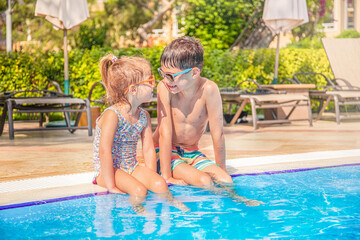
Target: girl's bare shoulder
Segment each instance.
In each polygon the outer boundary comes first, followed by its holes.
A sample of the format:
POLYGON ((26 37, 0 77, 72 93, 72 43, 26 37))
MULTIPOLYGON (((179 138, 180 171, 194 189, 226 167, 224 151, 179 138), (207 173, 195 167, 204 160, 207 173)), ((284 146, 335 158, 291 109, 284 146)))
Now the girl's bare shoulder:
POLYGON ((118 120, 118 117, 115 111, 111 109, 108 109, 102 114, 97 123, 100 128, 101 128, 104 123, 109 124, 114 123, 112 124, 117 124, 118 120))

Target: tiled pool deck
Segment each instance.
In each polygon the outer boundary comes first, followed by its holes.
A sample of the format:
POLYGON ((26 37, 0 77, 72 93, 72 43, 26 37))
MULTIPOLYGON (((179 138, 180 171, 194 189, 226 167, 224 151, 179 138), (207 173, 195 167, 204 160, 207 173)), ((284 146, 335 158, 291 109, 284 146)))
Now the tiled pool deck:
MULTIPOLYGON (((95 186, 90 183, 92 168, 92 137, 87 137, 87 131, 76 131, 73 135, 66 131, 24 132, 15 132, 15 140, 9 140, 7 128, 0 138, 0 206, 17 203, 70 196, 105 191, 102 187, 95 186)), ((228 163, 228 171, 233 174, 272 171, 279 171, 291 169, 301 169, 348 164, 360 164, 360 121, 344 121, 338 126, 334 120, 314 122, 314 127, 309 127, 306 122, 296 122, 291 124, 262 127, 256 131, 249 125, 236 125, 232 127, 225 127, 226 148, 228 163)), ((208 157, 213 159, 211 136, 207 133, 202 138, 199 146, 208 157)), ((25 126, 37 123, 17 123, 25 126)))

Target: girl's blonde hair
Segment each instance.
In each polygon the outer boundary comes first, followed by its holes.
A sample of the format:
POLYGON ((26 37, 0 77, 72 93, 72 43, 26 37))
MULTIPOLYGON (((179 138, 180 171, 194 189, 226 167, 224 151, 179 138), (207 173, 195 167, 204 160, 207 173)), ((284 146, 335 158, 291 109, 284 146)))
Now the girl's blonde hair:
POLYGON ((107 100, 111 105, 119 103, 128 104, 131 106, 124 93, 129 86, 144 80, 145 77, 151 75, 151 68, 150 64, 146 59, 138 57, 133 57, 121 56, 120 58, 116 58, 113 54, 108 54, 100 60, 100 69, 102 80, 105 86, 107 95, 107 100))

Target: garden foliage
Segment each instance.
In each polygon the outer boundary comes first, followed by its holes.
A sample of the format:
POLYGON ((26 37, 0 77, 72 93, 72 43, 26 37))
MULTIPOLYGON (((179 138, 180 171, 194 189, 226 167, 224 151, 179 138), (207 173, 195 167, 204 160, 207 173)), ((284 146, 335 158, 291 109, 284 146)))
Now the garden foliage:
MULTIPOLYGON (((275 49, 243 50, 234 51, 230 52, 225 50, 211 49, 205 49, 203 76, 213 80, 221 87, 235 87, 241 82, 246 79, 254 79, 261 84, 267 84, 271 83, 274 71, 275 49)), ((64 81, 63 58, 63 52, 42 52, 38 51, 33 53, 25 52, 14 52, 10 54, 0 53, 0 92, 17 90, 38 89, 44 88, 48 82, 55 80, 62 86, 64 81)), ((94 82, 101 80, 99 69, 99 62, 100 58, 108 53, 112 52, 110 48, 92 48, 94 49, 74 50, 69 52, 70 92, 76 97, 87 98, 91 87, 94 82)), ((278 72, 279 80, 286 78, 291 78, 294 73, 299 72, 320 72, 332 78, 330 66, 323 49, 294 49, 288 48, 280 50, 279 74, 278 72)), ((148 59, 152 66, 156 79, 161 80, 156 70, 160 65, 159 61, 163 48, 145 48, 141 49, 133 48, 112 51, 116 56, 126 55, 131 56, 142 56, 148 59)), ((316 84, 323 85, 327 83, 318 81, 316 84)), ((242 85, 242 87, 248 87, 248 85, 242 85)), ((100 92, 97 94, 105 94, 100 92)))
POLYGON ((349 29, 351 30, 346 30, 344 31, 335 38, 360 38, 360 33, 355 30, 349 29))
MULTIPOLYGON (((233 44, 235 40, 247 24, 255 9, 258 8, 262 1, 257 0, 253 1, 239 0, 191 0, 187 0, 187 6, 184 13, 184 34, 190 36, 199 38, 204 46, 220 49, 228 49, 233 44)), ((255 26, 251 24, 251 29, 255 29, 255 26)))

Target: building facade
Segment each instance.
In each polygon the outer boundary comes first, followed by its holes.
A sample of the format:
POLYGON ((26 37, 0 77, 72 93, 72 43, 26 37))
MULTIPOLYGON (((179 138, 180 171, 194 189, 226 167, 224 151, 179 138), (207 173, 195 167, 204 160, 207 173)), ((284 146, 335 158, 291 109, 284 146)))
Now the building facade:
POLYGON ((323 24, 325 33, 327 37, 334 37, 338 35, 343 31, 351 29, 355 30, 360 33, 360 0, 333 0, 333 6, 334 6, 332 14, 332 18, 328 20, 323 24))

